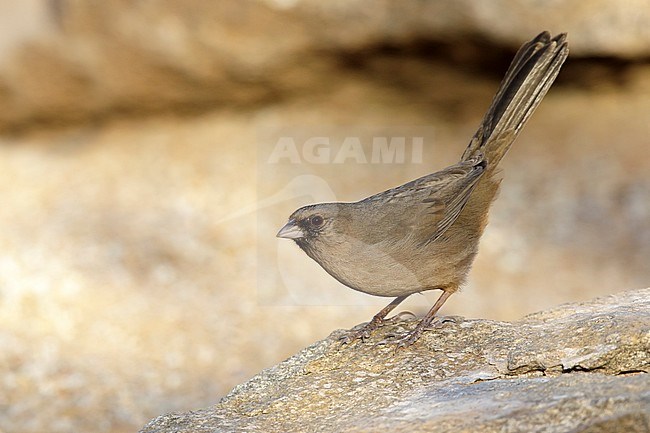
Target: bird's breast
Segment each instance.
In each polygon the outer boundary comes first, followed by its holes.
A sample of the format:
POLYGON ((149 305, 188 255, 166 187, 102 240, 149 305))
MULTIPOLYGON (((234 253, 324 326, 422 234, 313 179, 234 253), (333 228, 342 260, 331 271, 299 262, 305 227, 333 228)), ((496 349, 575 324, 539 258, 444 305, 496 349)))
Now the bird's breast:
POLYGON ((442 288, 452 284, 455 276, 454 265, 447 262, 450 257, 441 261, 440 256, 445 252, 436 252, 434 247, 419 248, 413 243, 383 243, 369 244, 356 239, 348 239, 346 243, 341 243, 335 248, 336 252, 332 252, 332 248, 312 248, 304 250, 331 275, 345 285, 355 290, 377 296, 391 297, 402 296, 437 288, 442 288))

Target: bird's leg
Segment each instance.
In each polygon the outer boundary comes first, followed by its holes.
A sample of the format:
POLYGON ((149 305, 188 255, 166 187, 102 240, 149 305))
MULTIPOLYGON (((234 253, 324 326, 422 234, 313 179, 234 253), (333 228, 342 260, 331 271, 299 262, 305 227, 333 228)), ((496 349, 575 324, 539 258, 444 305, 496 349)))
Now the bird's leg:
POLYGON ((370 337, 370 333, 382 325, 386 316, 410 295, 406 295, 404 296, 400 296, 396 298, 373 317, 370 322, 367 323, 362 327, 358 329, 349 331, 347 334, 340 338, 341 344, 348 344, 359 338, 363 340, 370 337))
POLYGON ((437 312, 451 295, 454 291, 444 291, 426 315, 411 332, 408 333, 403 337, 395 342, 398 349, 401 348, 410 346, 418 340, 423 331, 429 328, 434 319, 437 312))

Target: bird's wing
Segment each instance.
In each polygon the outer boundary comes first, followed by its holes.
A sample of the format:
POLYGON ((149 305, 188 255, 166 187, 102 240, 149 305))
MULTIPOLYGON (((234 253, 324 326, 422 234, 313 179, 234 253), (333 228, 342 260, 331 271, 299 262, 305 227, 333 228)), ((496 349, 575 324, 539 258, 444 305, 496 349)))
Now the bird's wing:
POLYGON ((374 202, 375 213, 372 222, 381 232, 370 242, 391 239, 408 235, 424 246, 438 239, 455 221, 467 202, 472 191, 486 168, 486 163, 481 153, 477 153, 473 158, 458 163, 445 169, 368 198, 362 201, 374 202))

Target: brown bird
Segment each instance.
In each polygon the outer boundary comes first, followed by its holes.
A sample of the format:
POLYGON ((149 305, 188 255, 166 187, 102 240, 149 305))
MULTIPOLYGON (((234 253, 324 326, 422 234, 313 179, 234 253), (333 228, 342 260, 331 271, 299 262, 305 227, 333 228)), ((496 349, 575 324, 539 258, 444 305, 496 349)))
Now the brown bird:
POLYGON ((323 267, 329 274, 348 287, 372 295, 396 298, 363 327, 349 332, 342 340, 346 344, 358 338, 364 339, 383 322, 388 313, 412 294, 437 289, 443 292, 432 308, 413 330, 397 341, 399 347, 409 346, 431 325, 437 312, 445 302, 464 282, 477 253, 479 240, 486 225, 489 208, 496 195, 500 181, 495 175, 499 163, 554 81, 569 52, 565 33, 553 37, 545 31, 519 48, 480 126, 457 164, 402 185, 352 203, 325 203, 306 206, 295 211, 276 236, 294 240, 305 253, 323 267))

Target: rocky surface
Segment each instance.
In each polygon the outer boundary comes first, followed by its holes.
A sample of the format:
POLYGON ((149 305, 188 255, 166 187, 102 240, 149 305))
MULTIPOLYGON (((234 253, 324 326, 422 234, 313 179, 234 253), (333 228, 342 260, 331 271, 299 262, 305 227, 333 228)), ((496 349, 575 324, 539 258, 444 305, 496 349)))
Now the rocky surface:
POLYGON ((396 352, 391 344, 376 344, 415 325, 413 321, 392 323, 381 329, 367 341, 341 347, 338 340, 343 331, 339 331, 237 387, 218 404, 210 408, 179 414, 161 416, 143 428, 142 433, 242 431, 279 431, 370 432, 374 431, 589 432, 650 432, 650 288, 602 298, 579 304, 569 304, 531 315, 513 323, 459 318, 444 322, 425 334, 414 346, 396 352))
POLYGON ((320 79, 340 67, 342 52, 350 60, 364 55, 362 51, 379 47, 408 45, 418 41, 429 41, 433 47, 453 45, 453 57, 468 58, 490 45, 514 49, 543 29, 570 32, 572 56, 607 56, 629 59, 650 56, 650 2, 643 0, 615 3, 598 0, 578 3, 542 2, 531 0, 505 0, 486 3, 479 0, 443 1, 358 0, 343 2, 322 2, 315 0, 257 0, 214 2, 171 0, 155 2, 87 2, 34 0, 16 5, 15 1, 0 3, 0 34, 3 38, 0 54, 0 129, 15 130, 41 123, 70 123, 117 115, 182 110, 198 110, 231 104, 252 104, 288 97, 308 89, 315 90, 320 79), (458 41, 477 43, 479 48, 466 52, 458 41))
MULTIPOLYGON (((346 328, 369 318, 386 302, 342 287, 291 243, 278 242, 274 235, 294 208, 320 198, 308 186, 261 212, 256 203, 287 189, 296 171, 316 177, 340 200, 353 200, 399 184, 454 162, 479 122, 517 45, 543 29, 570 32, 571 56, 559 78, 504 161, 504 181, 467 286, 445 304, 443 313, 505 321, 556 305, 648 286, 650 279, 650 170, 648 120, 650 113, 650 68, 647 61, 647 2, 432 1, 364 0, 339 1, 287 0, 112 2, 77 2, 65 0, 0 1, 0 286, 0 431, 28 433, 86 431, 101 433, 131 433, 156 415, 212 405, 237 384, 339 328, 346 328), (261 131, 321 132, 324 124, 339 134, 360 135, 376 127, 424 125, 433 131, 420 164, 329 164, 275 168, 263 164, 261 131)), ((404 307, 423 314, 436 299, 434 294, 409 298, 404 307)))

